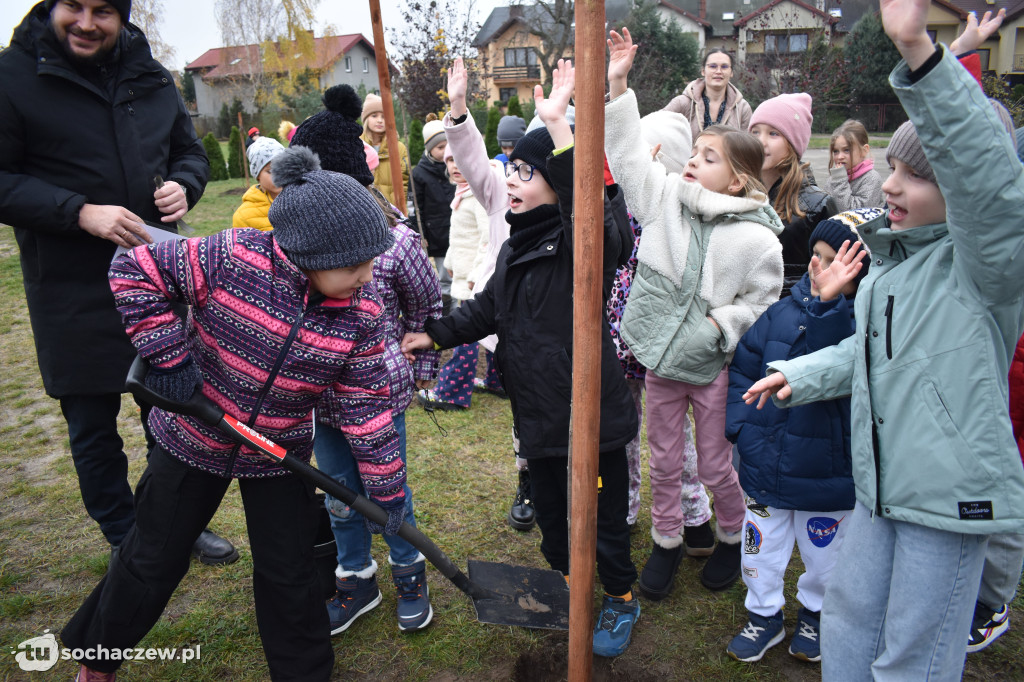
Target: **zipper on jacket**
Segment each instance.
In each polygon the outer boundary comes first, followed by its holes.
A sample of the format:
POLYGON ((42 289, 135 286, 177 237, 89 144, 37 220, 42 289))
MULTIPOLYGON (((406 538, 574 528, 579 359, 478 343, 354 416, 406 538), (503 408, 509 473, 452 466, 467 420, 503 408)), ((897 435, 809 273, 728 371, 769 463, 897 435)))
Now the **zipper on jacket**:
POLYGON ((894 296, 889 294, 884 314, 886 318, 886 333, 885 337, 886 353, 888 359, 891 360, 893 356, 892 353, 892 322, 894 302, 894 296))
MULTIPOLYGON (((279 354, 257 399, 255 406, 247 423, 250 428, 254 427, 264 401, 271 388, 276 377, 300 328, 304 318, 305 305, 300 310, 279 354)), ((226 471, 226 477, 231 477, 238 452, 241 446, 237 444, 232 451, 226 471)))

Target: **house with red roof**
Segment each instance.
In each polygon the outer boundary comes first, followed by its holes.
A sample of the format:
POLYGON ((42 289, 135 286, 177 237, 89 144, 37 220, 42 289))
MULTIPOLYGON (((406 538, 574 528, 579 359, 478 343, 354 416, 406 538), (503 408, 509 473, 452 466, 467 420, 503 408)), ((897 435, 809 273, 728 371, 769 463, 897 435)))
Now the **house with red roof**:
POLYGON ((246 112, 252 113, 257 110, 257 94, 259 87, 282 75, 283 63, 294 71, 308 70, 317 77, 320 91, 334 85, 346 83, 357 89, 363 84, 367 92, 379 92, 379 82, 373 44, 361 34, 314 37, 312 55, 294 54, 290 60, 281 54, 281 43, 274 43, 275 55, 266 54, 265 50, 270 48, 258 44, 213 48, 185 66, 185 70, 193 75, 196 93, 196 103, 199 116, 216 117, 224 104, 230 106, 235 97, 241 101, 246 112))

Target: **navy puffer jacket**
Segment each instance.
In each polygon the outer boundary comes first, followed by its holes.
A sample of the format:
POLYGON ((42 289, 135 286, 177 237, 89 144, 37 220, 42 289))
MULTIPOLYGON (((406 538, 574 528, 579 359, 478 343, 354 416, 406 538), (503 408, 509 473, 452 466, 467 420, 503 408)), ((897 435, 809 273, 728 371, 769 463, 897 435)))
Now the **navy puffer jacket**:
POLYGON ((767 362, 792 359, 838 343, 854 332, 853 303, 842 295, 826 303, 811 295, 809 275, 805 274, 792 288, 792 295, 773 304, 741 338, 731 365, 727 409, 726 436, 738 446, 740 457, 739 481, 745 492, 759 503, 782 509, 809 511, 837 511, 853 508, 855 499, 851 467, 850 440, 850 400, 846 398, 819 402, 788 409, 779 409, 769 400, 761 411, 743 402, 742 395, 756 381, 765 376, 767 362))

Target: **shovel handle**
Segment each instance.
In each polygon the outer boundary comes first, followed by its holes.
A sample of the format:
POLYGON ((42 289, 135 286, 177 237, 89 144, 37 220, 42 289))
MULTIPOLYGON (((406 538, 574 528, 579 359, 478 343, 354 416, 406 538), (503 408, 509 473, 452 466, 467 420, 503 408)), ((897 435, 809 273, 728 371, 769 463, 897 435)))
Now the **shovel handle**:
MULTIPOLYGON (((378 525, 385 526, 388 520, 387 512, 377 504, 340 483, 309 464, 289 454, 287 450, 223 411, 198 388, 186 402, 174 401, 154 391, 144 383, 150 365, 140 356, 135 356, 126 383, 127 390, 140 399, 166 411, 194 417, 220 430, 232 440, 263 454, 295 474, 336 498, 378 525)), ((415 547, 448 579, 457 587, 472 598, 487 598, 493 595, 470 580, 435 543, 411 524, 403 521, 397 535, 415 547)))

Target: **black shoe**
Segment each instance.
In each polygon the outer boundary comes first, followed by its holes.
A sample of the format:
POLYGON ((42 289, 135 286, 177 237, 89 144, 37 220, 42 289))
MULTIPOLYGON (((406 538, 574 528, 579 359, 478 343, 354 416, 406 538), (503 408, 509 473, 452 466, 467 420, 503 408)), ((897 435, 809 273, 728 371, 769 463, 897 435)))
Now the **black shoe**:
POLYGON ((639 577, 638 584, 641 594, 653 601, 658 601, 668 596, 672 590, 677 569, 684 555, 684 548, 682 544, 672 548, 667 548, 655 543, 651 554, 639 577))
POLYGON ((738 542, 733 544, 719 541, 701 572, 701 583, 707 588, 714 591, 724 590, 731 586, 739 577, 741 570, 741 557, 742 545, 738 542))
POLYGON ((687 526, 684 530, 684 545, 686 549, 686 555, 694 557, 706 557, 711 555, 713 551, 715 543, 714 533, 711 527, 710 520, 698 526, 692 527, 687 526))
POLYGON ((516 530, 527 531, 531 530, 535 524, 535 511, 532 498, 529 470, 520 470, 519 475, 519 483, 515 498, 507 517, 508 524, 516 530))
POLYGON ((192 554, 202 563, 208 565, 216 565, 229 564, 238 560, 239 556, 238 552, 230 542, 205 528, 193 545, 192 554))

